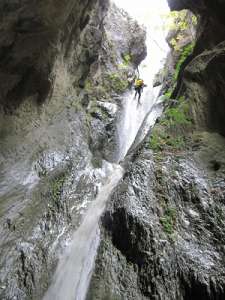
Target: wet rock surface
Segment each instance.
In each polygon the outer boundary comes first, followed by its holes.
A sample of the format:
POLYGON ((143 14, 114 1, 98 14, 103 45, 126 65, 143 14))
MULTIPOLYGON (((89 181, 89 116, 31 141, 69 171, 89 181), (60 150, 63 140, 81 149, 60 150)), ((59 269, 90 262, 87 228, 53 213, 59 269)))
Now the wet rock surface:
POLYGON ((127 35, 127 26, 131 22, 144 46, 145 32, 136 23, 114 6, 109 6, 108 1, 48 1, 38 3, 23 1, 14 4, 3 1, 0 5, 1 30, 0 47, 0 70, 1 84, 0 159, 1 170, 0 195, 0 222, 1 226, 0 241, 1 252, 0 265, 0 299, 41 299, 51 280, 59 256, 70 241, 72 232, 78 227, 90 202, 95 199, 105 175, 101 168, 104 159, 111 157, 116 146, 115 135, 115 124, 120 111, 121 95, 129 86, 129 79, 137 65, 146 54, 145 45, 139 52, 134 49, 138 44, 132 43, 137 38, 131 34, 127 35), (123 46, 118 39, 112 42, 115 28, 110 28, 110 14, 113 14, 113 20, 121 23, 121 34, 124 30, 123 46), (125 61, 123 55, 130 55, 128 51, 133 53, 125 61))
MULTIPOLYGON (((0 5, 1 32, 0 43, 0 148, 1 181, 0 186, 0 245, 1 249, 0 266, 0 299, 41 299, 49 285, 59 256, 70 241, 72 232, 78 227, 89 204, 96 196, 105 176, 101 169, 104 158, 112 161, 116 146, 115 125, 120 109, 122 96, 132 82, 135 68, 146 55, 144 30, 124 12, 104 1, 75 1, 15 2, 2 1, 0 5)), ((224 102, 224 42, 225 38, 224 1, 181 1, 169 0, 172 9, 189 9, 200 16, 194 50, 177 78, 177 85, 167 106, 175 108, 179 98, 183 96, 181 106, 188 103, 188 119, 182 124, 168 124, 168 114, 164 114, 152 133, 163 134, 162 143, 151 150, 148 141, 134 153, 130 152, 125 174, 112 195, 101 221, 101 241, 87 299, 121 300, 126 299, 182 300, 199 299, 212 300, 225 298, 224 239, 225 207, 224 102), (177 134, 181 139, 173 139, 177 134)))
POLYGON ((197 34, 195 46, 192 55, 187 60, 178 79, 177 87, 172 96, 176 97, 185 93, 192 103, 194 119, 198 127, 208 128, 213 131, 219 132, 220 134, 224 135, 224 123, 222 115, 225 109, 224 104, 224 83, 222 78, 224 77, 224 58, 225 22, 224 17, 222 17, 221 12, 224 8, 224 1, 198 1, 198 3, 193 1, 183 1, 179 3, 176 1, 167 1, 172 9, 189 9, 195 13, 199 18, 197 29, 197 34))
MULTIPOLYGON (((102 219, 102 238, 88 299, 223 299, 225 294, 224 273, 224 199, 225 195, 224 162, 219 169, 212 164, 210 150, 207 161, 206 157, 207 150, 203 146, 198 150, 189 152, 171 153, 153 153, 145 147, 135 160, 114 193, 102 219)), ((216 139, 216 144, 220 149, 218 157, 224 157, 224 140, 212 135, 211 140, 216 139)), ((204 137, 205 143, 209 141, 204 137)))
MULTIPOLYGON (((224 204, 225 191, 224 152, 225 141, 224 136, 224 76, 224 16, 220 15, 224 7, 224 1, 172 1, 168 1, 172 10, 188 9, 198 15, 198 22, 196 40, 188 40, 194 43, 193 52, 189 54, 179 67, 175 86, 165 106, 165 110, 152 132, 150 143, 146 139, 146 144, 134 154, 123 179, 114 192, 102 220, 101 242, 89 291, 88 299, 159 299, 163 300, 220 299, 225 299, 224 238, 225 209, 224 204)), ((168 62, 171 69, 170 75, 174 76, 174 58, 172 52, 172 59, 168 62)), ((156 85, 161 82, 162 78, 156 78, 156 85)))

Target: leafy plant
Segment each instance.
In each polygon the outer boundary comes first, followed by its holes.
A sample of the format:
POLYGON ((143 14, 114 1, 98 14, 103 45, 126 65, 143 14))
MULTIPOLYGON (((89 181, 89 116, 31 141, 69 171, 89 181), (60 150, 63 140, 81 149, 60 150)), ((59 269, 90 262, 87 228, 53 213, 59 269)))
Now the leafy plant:
POLYGON ((128 82, 127 81, 122 79, 120 75, 121 74, 113 73, 111 74, 109 74, 108 78, 110 82, 110 85, 113 91, 114 90, 116 92, 121 93, 125 91, 128 86, 128 82))
POLYGON ((64 174, 62 174, 51 182, 50 189, 51 197, 57 208, 59 209, 61 205, 60 202, 61 196, 63 191, 63 187, 66 177, 66 175, 64 174))
POLYGON ((192 23, 195 27, 197 24, 198 20, 196 16, 194 14, 192 17, 192 23))
POLYGON ((178 103, 180 103, 175 107, 168 108, 165 113, 165 118, 162 123, 167 126, 176 125, 189 125, 192 123, 190 118, 189 117, 189 112, 190 108, 189 105, 188 100, 183 97, 181 97, 178 99, 178 103))
POLYGON ((190 124, 190 122, 187 118, 184 112, 184 111, 181 110, 180 107, 175 107, 177 108, 171 108, 166 111, 166 116, 169 124, 188 125, 190 124))
POLYGON ((168 99, 170 99, 173 91, 176 85, 177 80, 182 66, 187 57, 192 53, 194 48, 195 44, 193 41, 192 43, 190 43, 184 47, 181 53, 177 63, 175 67, 175 71, 172 80, 171 87, 165 92, 164 97, 165 95, 165 100, 168 99))
POLYGON ((185 146, 185 140, 183 136, 179 136, 175 137, 169 136, 166 143, 167 146, 170 146, 175 149, 180 150, 185 146))
POLYGON ((164 101, 169 100, 171 98, 172 92, 173 91, 172 88, 168 89, 164 94, 164 101))
POLYGON ((125 54, 123 57, 124 63, 127 65, 129 65, 131 61, 131 55, 129 54, 125 54))
POLYGON ((195 43, 193 42, 191 43, 184 47, 184 48, 177 63, 175 69, 174 80, 175 82, 178 78, 179 73, 182 65, 186 59, 192 52, 194 48, 195 43))
POLYGON ((130 54, 126 54, 124 55, 123 56, 123 63, 121 63, 118 67, 121 69, 126 69, 128 67, 131 62, 132 58, 130 54))
MULTIPOLYGON (((177 30, 182 31, 186 31, 190 25, 188 22, 190 20, 187 18, 188 14, 188 12, 187 10, 183 10, 181 11, 171 11, 168 13, 162 16, 162 17, 164 20, 164 26, 163 24, 164 29, 168 29, 170 31, 177 30)), ((195 26, 197 25, 197 17, 194 15, 192 15, 191 20, 192 25, 195 26)))
POLYGON ((150 142, 149 145, 150 149, 152 149, 154 151, 158 151, 162 150, 162 147, 165 143, 165 137, 162 132, 161 134, 160 134, 156 132, 153 132, 151 136, 150 142))
POLYGON ((167 234, 171 235, 173 232, 175 228, 177 216, 177 213, 175 208, 167 208, 164 213, 164 215, 161 219, 160 217, 160 221, 163 227, 163 229, 167 234))

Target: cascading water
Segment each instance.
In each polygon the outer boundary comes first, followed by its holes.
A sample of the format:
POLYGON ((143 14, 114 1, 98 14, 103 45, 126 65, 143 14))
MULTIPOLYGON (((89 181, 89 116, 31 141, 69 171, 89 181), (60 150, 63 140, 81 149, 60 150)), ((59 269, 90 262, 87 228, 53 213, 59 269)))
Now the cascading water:
POLYGON ((82 223, 78 229, 74 234, 72 238, 72 242, 68 248, 66 253, 59 263, 52 284, 49 289, 44 298, 44 300, 81 300, 85 298, 88 287, 92 269, 93 269, 94 260, 99 242, 99 229, 98 222, 100 217, 103 212, 106 202, 111 192, 123 175, 123 170, 118 164, 111 164, 105 161, 103 167, 104 177, 102 186, 99 191, 97 198, 92 203, 87 211, 82 223))
MULTIPOLYGON (((43 300, 84 300, 87 292, 92 272, 99 243, 99 219, 104 210, 108 197, 123 176, 123 169, 117 164, 112 164, 105 161, 102 170, 104 174, 101 187, 96 198, 92 203, 88 209, 82 223, 73 236, 70 245, 59 263, 51 285, 43 300)), ((159 54, 156 48, 155 40, 159 43, 165 38, 157 33, 153 40, 153 31, 149 29, 148 23, 146 28, 151 32, 151 36, 148 40, 148 46, 150 54, 143 63, 141 69, 141 75, 148 86, 145 90, 142 96, 140 106, 134 96, 134 92, 129 92, 124 98, 123 107, 117 128, 119 149, 115 159, 117 163, 123 160, 135 140, 139 142, 143 138, 147 128, 152 125, 162 109, 159 108, 156 95, 158 90, 153 90, 152 85, 154 76, 160 68, 160 61, 166 54, 163 49, 159 54), (144 67, 145 65, 150 66, 150 70, 144 67), (157 52, 157 59, 153 54, 157 52)), ((119 1, 118 6, 130 4, 130 0, 116 0, 115 2, 119 1)), ((167 8, 166 0, 160 0, 161 3, 167 8)), ((146 8, 150 5, 152 0, 147 0, 146 4, 146 8)), ((159 20, 151 21, 157 25, 159 20)))
POLYGON ((158 71, 163 67, 164 61, 168 52, 168 46, 165 40, 166 39, 167 31, 163 29, 161 17, 161 14, 167 13, 169 9, 166 0, 158 0, 156 4, 154 0, 141 0, 140 6, 131 1, 127 0, 114 0, 118 6, 121 6, 129 12, 133 16, 145 25, 147 32, 147 47, 149 54, 140 66, 140 76, 148 87, 145 87, 141 97, 140 104, 138 104, 138 100, 134 98, 134 91, 130 92, 124 97, 122 110, 120 119, 117 127, 119 143, 119 148, 116 157, 116 161, 121 161, 129 150, 137 136, 139 136, 138 141, 140 142, 148 131, 150 126, 154 125, 155 121, 162 111, 162 106, 159 105, 161 100, 158 96, 160 88, 161 87, 153 88, 153 84, 154 78, 158 71), (147 131, 143 129, 147 127, 147 131))

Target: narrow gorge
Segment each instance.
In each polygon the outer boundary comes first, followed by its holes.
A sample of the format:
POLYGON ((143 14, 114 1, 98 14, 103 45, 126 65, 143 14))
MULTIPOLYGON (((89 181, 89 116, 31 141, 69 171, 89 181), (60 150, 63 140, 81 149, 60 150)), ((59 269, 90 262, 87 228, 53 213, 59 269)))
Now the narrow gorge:
POLYGON ((225 65, 225 0, 215 0, 150 0, 133 1, 83 0, 60 0, 30 1, 2 0, 0 4, 0 146, 0 224, 0 300, 225 300, 225 294, 225 65), (146 84, 139 103, 134 97, 134 82, 140 76, 146 84))

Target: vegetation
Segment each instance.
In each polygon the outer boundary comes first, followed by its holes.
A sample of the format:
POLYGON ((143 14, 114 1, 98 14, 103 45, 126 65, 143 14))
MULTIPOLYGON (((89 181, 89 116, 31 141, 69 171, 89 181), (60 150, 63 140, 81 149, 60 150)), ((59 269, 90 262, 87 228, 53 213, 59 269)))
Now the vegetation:
POLYGON ((131 55, 130 54, 127 54, 123 55, 124 64, 127 65, 129 65, 131 62, 131 55))
POLYGON ((181 67, 186 59, 192 52, 194 48, 195 43, 193 42, 184 47, 182 51, 179 59, 177 63, 175 69, 174 80, 175 82, 178 78, 178 77, 181 67))
POLYGON ((165 149, 166 148, 176 150, 181 150, 184 148, 185 144, 185 137, 180 135, 179 135, 175 137, 171 134, 167 134, 164 132, 163 131, 161 132, 154 131, 151 136, 150 142, 149 145, 150 149, 157 152, 157 151, 161 151, 165 149))
MULTIPOLYGON (((163 16, 165 21, 164 24, 164 29, 168 29, 171 33, 172 31, 177 32, 177 35, 170 40, 170 43, 174 50, 179 51, 180 49, 180 41, 183 40, 184 36, 187 35, 187 31, 189 30, 189 34, 192 35, 192 32, 191 27, 195 27, 197 24, 197 17, 194 15, 190 16, 190 12, 188 12, 185 10, 178 12, 177 11, 173 11, 163 16)), ((193 39, 194 41, 194 36, 193 39)))
POLYGON ((167 208, 164 213, 164 215, 161 219, 160 217, 160 221, 163 227, 163 229, 167 234, 171 235, 173 232, 175 228, 177 216, 177 213, 175 208, 167 208))
POLYGON ((183 11, 170 11, 168 14, 164 15, 164 20, 165 20, 164 24, 164 28, 167 29, 171 30, 170 31, 179 29, 179 30, 183 31, 187 29, 188 27, 187 18, 186 20, 187 12, 186 10, 181 10, 183 11))
POLYGON ((167 100, 171 98, 173 90, 172 88, 168 89, 164 94, 165 97, 164 100, 167 100))
POLYGON ((50 189, 51 197, 54 203, 59 210, 60 207, 60 201, 63 189, 64 181, 65 183, 66 175, 64 174, 62 174, 52 181, 50 185, 50 189))
POLYGON ((130 54, 124 54, 123 57, 123 63, 118 66, 120 69, 125 69, 130 65, 132 58, 130 54))
POLYGON ((167 108, 162 119, 159 124, 159 129, 155 128, 152 133, 149 146, 153 151, 161 151, 165 149, 172 150, 182 150, 185 145, 185 136, 181 134, 180 130, 183 126, 185 129, 193 123, 190 117, 190 109, 188 100, 184 97, 180 97, 176 106, 174 106, 167 108))
POLYGON ((110 86, 112 90, 118 93, 122 93, 123 92, 127 89, 128 85, 128 82, 126 80, 122 79, 120 74, 114 73, 112 73, 108 75, 108 78, 110 86))
POLYGON ((190 113, 190 109, 188 101, 189 100, 184 98, 183 96, 178 99, 178 104, 176 107, 172 107, 168 108, 165 112, 165 118, 162 123, 162 124, 167 126, 182 125, 191 125, 192 122, 189 115, 190 113))
POLYGON ((178 60, 176 64, 174 73, 173 77, 171 81, 171 85, 168 89, 164 94, 164 101, 171 99, 172 94, 177 82, 179 74, 181 70, 181 68, 183 64, 187 58, 193 51, 195 44, 193 41, 192 43, 190 43, 183 48, 181 52, 178 60))
POLYGON ((192 42, 184 47, 181 53, 177 63, 175 67, 175 71, 172 80, 171 87, 164 93, 165 99, 164 99, 165 101, 171 98, 172 93, 174 89, 180 72, 182 66, 186 59, 193 51, 195 44, 196 43, 192 42))

